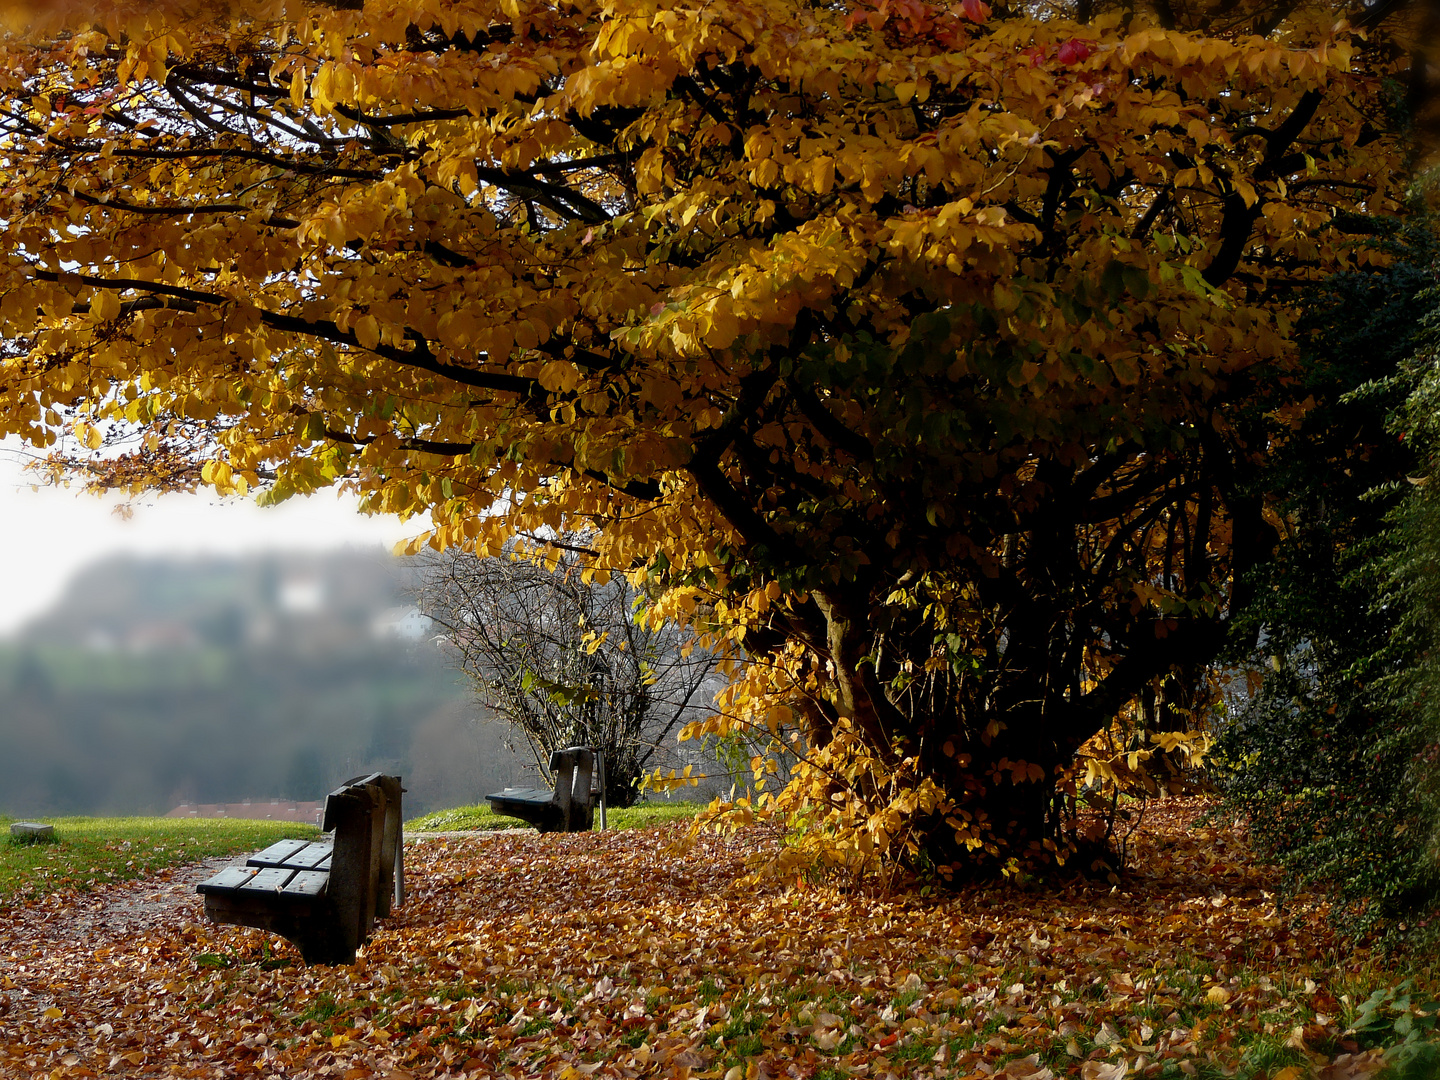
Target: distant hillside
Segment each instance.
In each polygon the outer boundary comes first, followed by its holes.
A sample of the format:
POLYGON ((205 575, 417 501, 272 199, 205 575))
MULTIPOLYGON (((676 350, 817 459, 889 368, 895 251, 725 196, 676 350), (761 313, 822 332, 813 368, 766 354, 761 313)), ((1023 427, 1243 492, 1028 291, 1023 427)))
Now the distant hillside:
POLYGON ((91 652, 191 651, 208 647, 260 649, 300 647, 314 652, 369 643, 383 635, 377 621, 409 606, 404 564, 381 550, 345 549, 333 553, 178 559, 116 557, 93 564, 74 577, 57 605, 25 627, 22 636, 31 643, 80 647, 91 652))
POLYGON ((6 814, 100 813, 163 813, 178 802, 230 802, 250 798, 316 799, 340 781, 374 768, 405 777, 407 812, 473 802, 486 792, 524 777, 525 761, 503 747, 504 727, 476 724, 468 689, 426 635, 426 624, 409 606, 402 563, 379 550, 348 550, 331 553, 195 559, 110 558, 79 573, 57 605, 0 647, 0 810, 6 814))

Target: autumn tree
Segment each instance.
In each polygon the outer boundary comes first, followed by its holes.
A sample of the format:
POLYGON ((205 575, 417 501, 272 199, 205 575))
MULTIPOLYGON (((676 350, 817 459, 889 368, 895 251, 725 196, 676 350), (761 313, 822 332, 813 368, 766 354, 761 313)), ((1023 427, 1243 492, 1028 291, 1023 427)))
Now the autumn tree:
POLYGON ((1362 38, 1327 4, 1195 11, 1090 5, 1044 14, 899 2, 378 0, 334 6, 272 0, 235 7, 104 1, 20 18, 3 47, 1 315, 10 345, 0 373, 0 429, 46 447, 73 431, 96 483, 291 495, 345 482, 375 511, 432 514, 431 546, 497 554, 512 537, 598 529, 589 572, 644 581, 654 619, 689 620, 738 665, 724 711, 692 734, 767 731, 806 759, 769 811, 808 805, 825 857, 848 862, 923 850, 944 866, 969 853, 999 866, 1055 845, 1058 808, 1087 739, 1129 723, 1138 753, 1180 744, 1206 706, 1203 674, 1276 542, 1275 514, 1258 466, 1308 408, 1293 332, 1297 288, 1370 256, 1346 244, 1348 222, 1393 208, 1404 155, 1381 84, 1409 54, 1375 29, 1362 38))
POLYGON ((676 763, 675 738, 682 725, 702 719, 718 688, 713 657, 692 648, 674 624, 656 625, 637 619, 637 595, 623 575, 613 575, 604 584, 582 577, 587 536, 573 534, 559 538, 566 546, 549 565, 513 556, 514 549, 484 559, 455 548, 423 555, 416 598, 421 610, 437 623, 451 653, 492 715, 517 729, 533 751, 537 767, 547 772, 550 753, 572 745, 585 745, 604 752, 607 804, 630 807, 638 798, 643 778, 653 769, 676 763))

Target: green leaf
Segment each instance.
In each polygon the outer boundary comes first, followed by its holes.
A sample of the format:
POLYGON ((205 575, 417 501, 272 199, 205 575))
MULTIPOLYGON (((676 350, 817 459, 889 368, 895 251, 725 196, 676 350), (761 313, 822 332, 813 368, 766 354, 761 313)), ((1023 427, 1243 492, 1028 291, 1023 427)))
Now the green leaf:
POLYGON ((1123 280, 1125 288, 1138 300, 1143 300, 1148 296, 1150 289, 1150 279, 1144 268, 1136 266, 1126 266, 1123 271, 1123 280))
POLYGON ((1112 304, 1118 303, 1124 295, 1126 287, 1126 266, 1118 260, 1113 259, 1106 265, 1101 277, 1101 284, 1108 298, 1112 304))

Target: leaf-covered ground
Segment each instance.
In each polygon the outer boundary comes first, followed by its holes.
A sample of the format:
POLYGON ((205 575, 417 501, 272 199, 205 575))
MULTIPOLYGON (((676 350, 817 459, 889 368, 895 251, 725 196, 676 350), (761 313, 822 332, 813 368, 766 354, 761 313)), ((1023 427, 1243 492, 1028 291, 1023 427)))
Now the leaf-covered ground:
POLYGON ((686 855, 668 849, 675 828, 567 836, 517 834, 412 843, 406 850, 411 896, 351 968, 304 968, 289 946, 258 931, 209 925, 182 870, 96 892, 60 891, 0 912, 0 1077, 122 1076, 235 1077, 496 1077, 863 1078, 1209 1076, 1236 1075, 1274 1080, 1370 1075, 1381 1062, 1344 1035, 1354 1004, 1372 988, 1404 977, 1333 940, 1313 906, 1275 914, 1266 873, 1247 863, 1238 835, 1194 822, 1198 806, 1171 803, 1135 838, 1134 873, 1119 885, 1086 883, 1060 890, 979 887, 938 897, 859 895, 799 884, 748 887, 737 884, 742 857, 762 836, 706 837, 686 855))

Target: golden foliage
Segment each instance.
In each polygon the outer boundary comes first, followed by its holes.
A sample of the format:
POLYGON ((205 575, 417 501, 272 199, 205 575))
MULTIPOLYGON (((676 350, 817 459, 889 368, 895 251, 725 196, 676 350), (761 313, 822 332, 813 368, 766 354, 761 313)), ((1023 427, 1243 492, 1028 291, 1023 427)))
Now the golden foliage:
POLYGON ((652 617, 682 619, 751 661, 731 702, 741 721, 808 756, 782 804, 811 806, 843 860, 923 843, 943 818, 961 822, 952 847, 1028 851, 1047 831, 1034 817, 1082 743, 1145 693, 1203 666, 1266 543, 1266 506, 1245 491, 1245 469, 1296 413, 1292 298, 1304 283, 1372 257, 1346 240, 1344 222, 1397 206, 1403 152, 1377 91, 1393 57, 1323 5, 1211 37, 1115 11, 1082 23, 908 2, 817 6, 778 1, 386 0, 338 7, 279 0, 231 7, 107 1, 27 12, 0 46, 1 321, 11 346, 0 365, 0 431, 81 457, 99 484, 209 487, 276 500, 343 482, 374 512, 431 513, 430 545, 494 553, 518 534, 537 546, 575 524, 600 527, 593 563, 632 574, 653 593, 652 617))

